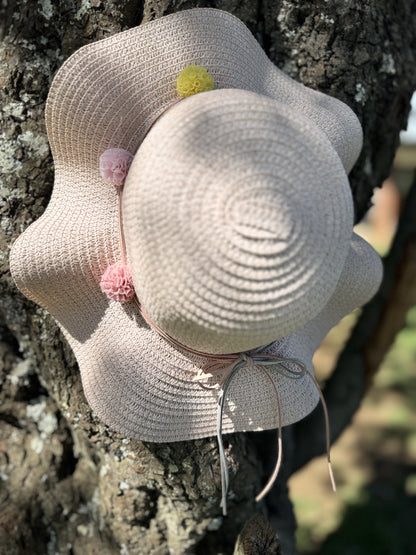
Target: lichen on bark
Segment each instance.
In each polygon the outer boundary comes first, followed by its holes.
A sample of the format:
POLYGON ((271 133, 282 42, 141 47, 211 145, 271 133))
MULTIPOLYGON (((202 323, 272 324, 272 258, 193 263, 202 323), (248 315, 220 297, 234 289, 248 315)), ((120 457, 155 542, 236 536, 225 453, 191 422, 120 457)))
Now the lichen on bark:
MULTIPOLYGON (((8 253, 15 238, 42 213, 50 197, 53 180, 53 167, 46 136, 43 115, 48 86, 61 63, 80 46, 174 11, 196 7, 215 7, 230 11, 246 23, 272 60, 288 74, 308 85, 339 98, 352 106, 364 126, 364 151, 350 178, 358 217, 366 212, 373 190, 388 173, 401 127, 405 125, 411 92, 415 87, 415 3, 402 0, 396 3, 360 1, 237 0, 109 0, 67 0, 63 2, 28 0, 1 2, 0 89, 1 116, 0 143, 1 184, 0 189, 0 332, 1 387, 0 398, 0 543, 8 553, 155 553, 231 553, 238 533, 257 509, 253 500, 274 458, 265 445, 267 434, 234 434, 225 441, 231 474, 230 516, 224 519, 219 510, 219 464, 216 443, 212 438, 175 444, 146 444, 115 434, 95 418, 85 401, 77 367, 72 353, 55 323, 43 310, 24 298, 13 285, 8 268, 8 253)), ((296 465, 296 432, 286 430, 284 469, 273 493, 262 506, 280 533, 285 554, 294 552, 293 534, 295 523, 285 483, 296 465)), ((315 454, 306 448, 302 450, 303 462, 315 454)))

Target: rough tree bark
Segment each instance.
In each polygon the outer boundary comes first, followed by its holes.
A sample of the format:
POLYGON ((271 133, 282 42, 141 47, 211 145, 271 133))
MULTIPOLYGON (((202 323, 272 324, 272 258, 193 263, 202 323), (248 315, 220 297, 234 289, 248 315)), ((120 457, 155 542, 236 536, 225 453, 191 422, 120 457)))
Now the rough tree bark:
MULTIPOLYGON (((16 236, 41 215, 49 199, 54 175, 43 120, 44 104, 51 79, 64 60, 80 46, 165 14, 192 7, 217 7, 234 13, 247 24, 272 60, 292 77, 345 101, 354 109, 364 126, 364 150, 350 177, 358 220, 368 209, 372 192, 388 174, 401 129, 405 126, 411 93, 415 87, 416 8, 414 1, 320 0, 305 2, 298 0, 62 0, 2 0, 0 11, 1 32, 0 59, 1 106, 0 163, 2 181, 0 189, 0 291, 0 553, 138 554, 231 553, 238 533, 255 513, 262 509, 280 533, 287 554, 295 552, 293 536, 295 522, 285 483, 293 471, 322 451, 321 424, 314 425, 319 413, 285 431, 285 463, 277 485, 260 508, 252 501, 264 476, 271 454, 266 452, 268 434, 237 434, 229 438, 227 451, 234 495, 226 520, 219 513, 219 460, 214 438, 176 444, 146 444, 117 435, 98 421, 85 403, 75 360, 53 320, 42 310, 27 300, 14 288, 8 269, 8 252, 16 236)), ((340 434, 358 406, 369 374, 374 371, 393 333, 415 291, 416 231, 408 209, 382 292, 365 314, 325 391, 336 436, 340 434), (388 311, 392 290, 403 294, 400 315, 388 311)), ((277 553, 265 524, 255 541, 248 541, 246 553, 277 553)))

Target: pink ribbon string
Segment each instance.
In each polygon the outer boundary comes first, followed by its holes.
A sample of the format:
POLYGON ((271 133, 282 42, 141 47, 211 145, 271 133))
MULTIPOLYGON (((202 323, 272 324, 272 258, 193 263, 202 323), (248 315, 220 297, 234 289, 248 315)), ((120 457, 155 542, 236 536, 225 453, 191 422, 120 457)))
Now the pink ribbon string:
POLYGON ((323 395, 313 375, 308 371, 303 363, 296 359, 284 359, 274 355, 257 353, 252 355, 241 353, 239 360, 234 365, 226 367, 220 381, 221 387, 218 400, 217 419, 217 439, 219 447, 222 491, 221 507, 224 515, 228 514, 226 502, 229 485, 229 476, 227 463, 222 438, 222 428, 224 405, 228 390, 236 374, 244 367, 258 368, 269 381, 276 397, 278 438, 277 442, 278 454, 275 467, 264 488, 256 497, 256 501, 260 501, 271 489, 279 473, 282 457, 282 439, 281 410, 279 394, 275 383, 270 374, 276 372, 289 379, 299 379, 308 374, 317 389, 323 406, 325 418, 327 455, 329 473, 333 490, 337 491, 335 483, 330 458, 330 433, 328 413, 323 395), (288 365, 294 365, 299 367, 295 370, 288 365))
MULTIPOLYGON (((157 325, 146 312, 135 294, 133 300, 146 323, 163 338, 175 348, 187 354, 198 356, 204 361, 194 379, 202 387, 206 389, 219 389, 217 412, 217 438, 219 449, 222 493, 221 504, 223 515, 227 515, 227 507, 226 503, 229 486, 229 472, 222 437, 224 407, 228 391, 233 380, 241 369, 247 367, 260 370, 268 380, 272 388, 276 399, 278 443, 278 454, 275 467, 263 490, 256 497, 256 501, 260 501, 271 489, 278 475, 282 458, 282 424, 280 400, 278 390, 270 374, 277 372, 283 377, 289 379, 300 379, 308 375, 318 392, 324 412, 326 435, 326 448, 329 473, 333 491, 336 491, 336 487, 330 457, 330 432, 328 410, 321 390, 315 378, 302 361, 295 359, 288 359, 276 355, 260 352, 268 347, 267 345, 246 353, 218 354, 205 353, 188 347, 173 338, 157 325), (207 385, 207 380, 216 379, 215 385, 207 385)), ((120 244, 123 264, 127 264, 127 256, 122 221, 122 189, 120 187, 118 197, 118 208, 120 244)))

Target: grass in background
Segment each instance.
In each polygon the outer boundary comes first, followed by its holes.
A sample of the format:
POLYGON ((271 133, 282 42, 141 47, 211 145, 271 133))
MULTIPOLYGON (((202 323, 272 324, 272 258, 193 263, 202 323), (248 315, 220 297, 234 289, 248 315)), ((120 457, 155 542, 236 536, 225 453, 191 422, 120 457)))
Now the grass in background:
MULTIPOLYGON (((301 554, 340 555, 404 555, 416 553, 413 532, 416 525, 416 307, 409 312, 406 328, 402 330, 375 378, 374 383, 352 423, 332 448, 332 459, 338 487, 337 495, 331 491, 324 457, 313 460, 290 480, 291 494, 298 523, 297 542, 301 554)), ((321 378, 327 375, 356 318, 354 314, 344 319, 328 336, 316 355, 315 364, 321 378)))

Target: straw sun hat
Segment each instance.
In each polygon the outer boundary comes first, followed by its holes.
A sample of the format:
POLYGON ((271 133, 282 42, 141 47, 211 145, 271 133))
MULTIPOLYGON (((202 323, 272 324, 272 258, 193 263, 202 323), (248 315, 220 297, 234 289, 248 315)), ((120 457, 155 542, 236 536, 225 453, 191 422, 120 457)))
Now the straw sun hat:
MULTIPOLYGON (((361 128, 354 113, 340 101, 304 87, 283 74, 268 59, 246 27, 232 15, 208 8, 179 12, 81 48, 66 61, 53 81, 46 107, 47 129, 55 164, 55 185, 47 211, 18 238, 11 252, 11 271, 18 287, 28 297, 47 309, 60 325, 79 362, 86 397, 96 414, 114 429, 143 440, 163 442, 199 438, 215 434, 219 387, 227 361, 234 379, 228 381, 221 422, 223 432, 268 429, 298 421, 314 409, 319 397, 310 375, 296 370, 303 367, 313 374, 312 354, 330 327, 353 308, 369 299, 378 287, 381 273, 379 259, 370 246, 353 234, 353 207, 347 176, 361 149, 361 128), (124 260, 131 274, 136 297, 121 303, 104 295, 106 269, 124 260), (206 68, 211 90, 178 101, 176 81, 183 69, 194 65, 206 68), (122 193, 105 180, 105 153, 122 153, 126 150, 134 155, 122 193), (281 415, 275 410, 277 390, 281 415), (290 359, 281 366, 277 356, 290 359)), ((113 174, 113 183, 122 182, 131 160, 122 160, 120 176, 113 174)))

